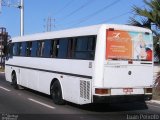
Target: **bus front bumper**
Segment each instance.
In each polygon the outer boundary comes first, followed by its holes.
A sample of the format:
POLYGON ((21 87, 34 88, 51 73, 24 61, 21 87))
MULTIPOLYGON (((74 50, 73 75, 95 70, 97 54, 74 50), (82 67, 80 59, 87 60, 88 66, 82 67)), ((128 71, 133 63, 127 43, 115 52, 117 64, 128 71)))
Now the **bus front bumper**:
POLYGON ((108 96, 98 96, 94 95, 93 98, 93 103, 121 103, 134 102, 138 101, 142 102, 151 100, 152 98, 152 94, 148 95, 122 95, 108 96))

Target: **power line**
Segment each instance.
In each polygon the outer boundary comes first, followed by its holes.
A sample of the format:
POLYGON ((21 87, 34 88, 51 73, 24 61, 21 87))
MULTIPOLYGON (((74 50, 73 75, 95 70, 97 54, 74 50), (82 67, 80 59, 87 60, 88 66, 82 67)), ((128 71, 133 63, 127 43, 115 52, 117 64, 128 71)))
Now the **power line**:
MULTIPOLYGON (((111 5, 114 5, 121 1, 120 0, 116 0, 110 4, 107 3, 103 8, 99 9, 91 14, 78 20, 70 21, 70 22, 69 21, 67 25, 69 24, 73 24, 72 26, 79 24, 89 19, 92 17, 105 10, 105 9, 107 9, 112 6, 111 5), (80 21, 77 23, 77 21, 80 21), (75 24, 73 24, 74 22, 75 24), (75 22, 76 22, 76 23, 75 22)), ((56 26, 63 26, 62 24, 56 26)), ((66 27, 66 28, 69 28, 69 27, 66 27)))
MULTIPOLYGON (((133 10, 129 10, 131 11, 128 11, 116 16, 114 16, 106 20, 103 20, 99 23, 109 22, 107 21, 116 20, 114 19, 119 18, 126 15, 130 13, 132 14, 133 12, 133 10)), ((144 5, 142 6, 139 7, 142 8, 146 6, 144 5)), ((135 13, 134 17, 136 15, 135 13)))
POLYGON ((109 4, 106 5, 102 8, 87 16, 80 19, 79 22, 71 26, 74 26, 82 23, 90 19, 103 11, 113 6, 114 5, 115 5, 122 0, 116 0, 114 1, 108 5, 109 4))
MULTIPOLYGON (((129 11, 125 12, 121 14, 110 18, 111 19, 101 21, 100 23, 102 23, 110 21, 115 19, 126 15, 130 13, 133 13, 133 11, 129 11)), ((139 8, 141 8, 146 7, 144 5, 139 8)))
MULTIPOLYGON (((100 23, 109 22, 107 21, 116 20, 114 19, 119 18, 126 15, 130 13, 133 13, 133 11, 129 11, 125 12, 121 14, 110 18, 111 19, 100 21, 102 22, 98 22, 100 23)), ((139 8, 146 7, 144 5, 139 8)))
POLYGON ((106 20, 106 19, 98 23, 102 23, 107 22, 113 20, 117 18, 119 18, 126 15, 130 13, 132 13, 132 11, 128 11, 128 12, 123 13, 119 15, 112 17, 111 18, 106 20))
POLYGON ((115 19, 126 15, 130 13, 132 13, 132 11, 128 11, 128 12, 123 13, 119 15, 113 17, 107 20, 104 20, 99 23, 102 23, 107 22, 115 19))
POLYGON ((73 3, 74 0, 71 0, 65 4, 62 8, 58 10, 59 11, 54 14, 55 15, 59 14, 64 10, 72 3, 73 3))
POLYGON ((95 0, 93 0, 91 1, 91 0, 88 0, 86 3, 83 4, 80 7, 74 10, 72 12, 63 17, 63 18, 59 18, 61 19, 64 20, 75 14, 76 13, 84 8, 87 6, 93 3, 95 0), (90 2, 91 2, 91 3, 90 2), (89 3, 90 3, 90 4, 89 3))

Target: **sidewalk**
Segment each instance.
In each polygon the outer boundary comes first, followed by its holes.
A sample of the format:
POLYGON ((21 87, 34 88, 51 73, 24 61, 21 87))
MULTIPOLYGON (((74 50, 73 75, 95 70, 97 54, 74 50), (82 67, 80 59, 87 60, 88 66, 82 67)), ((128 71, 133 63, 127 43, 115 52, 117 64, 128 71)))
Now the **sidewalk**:
POLYGON ((160 104, 160 101, 156 100, 151 100, 147 102, 153 103, 160 104))

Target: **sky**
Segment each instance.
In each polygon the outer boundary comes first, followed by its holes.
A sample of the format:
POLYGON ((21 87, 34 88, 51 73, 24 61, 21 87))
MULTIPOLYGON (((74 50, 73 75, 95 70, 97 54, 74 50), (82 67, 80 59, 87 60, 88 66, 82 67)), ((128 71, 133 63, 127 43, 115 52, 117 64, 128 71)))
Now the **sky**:
MULTIPOLYGON (((132 8, 133 6, 137 6, 143 8, 145 7, 143 0, 24 0, 24 33, 25 35, 38 33, 45 32, 47 29, 47 20, 50 16, 52 19, 52 31, 79 27, 100 24, 128 24, 130 16, 131 17, 137 17, 132 13, 132 8)), ((20 34, 20 9, 17 8, 13 6, 8 7, 3 5, 1 10, 0 17, 0 27, 5 27, 10 35, 11 35, 11 37, 19 36, 20 34)), ((6 1, 10 1, 11 5, 16 5, 19 0, 3 0, 6 1)))

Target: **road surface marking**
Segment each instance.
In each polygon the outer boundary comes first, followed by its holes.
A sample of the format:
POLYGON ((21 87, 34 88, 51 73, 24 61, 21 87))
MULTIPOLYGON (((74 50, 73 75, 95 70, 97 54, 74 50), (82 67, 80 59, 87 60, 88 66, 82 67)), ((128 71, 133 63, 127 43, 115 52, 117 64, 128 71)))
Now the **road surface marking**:
POLYGON ((160 108, 160 106, 152 105, 150 104, 146 104, 153 107, 160 108))
POLYGON ((31 98, 27 98, 31 101, 37 103, 46 107, 53 109, 55 109, 55 107, 53 107, 44 103, 41 102, 33 99, 31 98))
POLYGON ((10 91, 12 91, 8 89, 1 86, 0 85, 0 89, 2 89, 9 92, 10 91))

